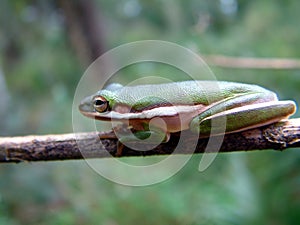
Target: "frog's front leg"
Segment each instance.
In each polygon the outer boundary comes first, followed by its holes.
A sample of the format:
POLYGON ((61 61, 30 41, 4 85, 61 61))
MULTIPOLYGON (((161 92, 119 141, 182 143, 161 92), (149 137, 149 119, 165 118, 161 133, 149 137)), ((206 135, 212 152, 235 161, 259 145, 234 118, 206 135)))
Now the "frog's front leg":
POLYGON ((227 99, 213 106, 193 119, 190 124, 190 129, 195 132, 199 132, 201 136, 209 136, 212 131, 214 135, 225 133, 231 133, 258 127, 276 122, 287 117, 295 112, 296 107, 294 101, 278 101, 276 97, 270 93, 254 93, 252 94, 242 95, 227 99), (214 120, 213 124, 214 126, 212 130, 212 121, 214 120), (265 95, 269 94, 269 96, 265 95))
POLYGON ((170 138, 170 134, 158 128, 153 128, 150 130, 138 130, 128 129, 127 133, 117 134, 118 138, 117 151, 116 156, 122 156, 124 145, 131 143, 137 142, 138 143, 145 143, 145 144, 149 143, 153 144, 154 143, 162 143, 167 142, 170 138))
MULTIPOLYGON (((116 133, 120 133, 123 132, 129 128, 124 128, 126 127, 119 125, 121 126, 114 126, 112 130, 108 132, 102 133, 99 135, 100 140, 105 139, 118 139, 117 135, 116 134, 116 133)), ((118 140, 117 141, 117 149, 116 156, 121 156, 123 148, 124 148, 123 144, 118 140)))
POLYGON ((117 149, 116 156, 118 157, 122 156, 123 148, 124 150, 124 145, 126 145, 126 143, 141 142, 152 143, 162 143, 167 142, 170 138, 170 134, 167 132, 162 130, 162 129, 155 127, 151 127, 151 130, 149 130, 149 126, 145 124, 145 129, 148 129, 146 130, 136 130, 124 125, 120 125, 113 127, 112 131, 108 133, 102 134, 99 139, 118 139, 117 144, 117 149))

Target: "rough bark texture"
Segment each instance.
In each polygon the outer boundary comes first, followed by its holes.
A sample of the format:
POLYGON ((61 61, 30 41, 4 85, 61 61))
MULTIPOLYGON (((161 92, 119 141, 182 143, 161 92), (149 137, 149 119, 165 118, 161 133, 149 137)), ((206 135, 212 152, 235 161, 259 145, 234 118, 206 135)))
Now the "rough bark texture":
MULTIPOLYGON (((85 158, 105 158, 115 156, 117 147, 117 140, 112 132, 104 133, 91 132, 93 133, 68 134, 15 137, 6 137, 0 138, 0 162, 42 161, 55 160, 80 159, 85 158)), ((184 154, 208 152, 229 152, 272 149, 279 150, 294 147, 300 147, 300 119, 292 119, 267 126, 238 133, 229 134, 225 135, 220 149, 218 148, 217 143, 221 136, 215 136, 210 139, 206 138, 199 138, 196 148, 189 145, 193 141, 197 141, 198 137, 187 132, 185 137, 182 141, 184 147, 176 151, 176 154, 184 154), (209 149, 206 147, 209 140, 210 141, 209 149)), ((159 145, 153 149, 148 151, 136 151, 126 147, 123 149, 122 156, 138 156, 161 155, 171 154, 177 145, 180 133, 172 134, 170 141, 159 145)), ((144 149, 148 147, 144 144, 142 146, 144 149)), ((136 146, 140 145, 136 142, 136 146)))

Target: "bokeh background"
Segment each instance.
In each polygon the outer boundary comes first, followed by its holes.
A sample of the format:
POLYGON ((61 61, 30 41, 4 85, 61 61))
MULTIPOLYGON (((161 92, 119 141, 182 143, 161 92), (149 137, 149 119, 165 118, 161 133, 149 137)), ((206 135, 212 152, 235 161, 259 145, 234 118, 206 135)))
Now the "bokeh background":
MULTIPOLYGON (((74 1, 54 0, 47 1, 1 0, 0 8, 0 136, 9 136, 72 132, 72 102, 76 86, 88 65, 105 51, 124 43, 147 39, 156 39, 174 42, 206 55, 222 55, 239 57, 280 58, 300 58, 300 31, 299 27, 300 15, 300 1, 296 0, 221 0, 201 1, 197 0, 177 1, 149 0, 78 0, 74 1)), ((180 172, 168 180, 156 185, 136 188, 119 185, 106 180, 93 171, 83 160, 71 161, 4 164, 0 165, 0 224, 12 225, 25 224, 49 225, 54 224, 103 224, 108 225, 141 223, 148 224, 300 224, 300 158, 299 149, 290 149, 284 152, 265 151, 219 154, 213 164, 204 172, 200 173, 197 169, 201 155, 194 156, 180 172)), ((300 103, 300 69, 242 69, 215 67, 211 68, 219 80, 227 80, 259 84, 277 92, 281 99, 292 99, 300 103)))

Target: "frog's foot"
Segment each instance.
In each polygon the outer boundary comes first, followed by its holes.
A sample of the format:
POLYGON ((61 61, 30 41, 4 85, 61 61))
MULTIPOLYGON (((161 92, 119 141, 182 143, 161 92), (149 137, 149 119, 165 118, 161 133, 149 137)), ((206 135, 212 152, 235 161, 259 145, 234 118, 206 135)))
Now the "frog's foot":
POLYGON ((117 157, 121 157, 122 155, 123 150, 124 148, 124 144, 122 143, 118 140, 117 145, 117 151, 115 155, 117 157))
POLYGON ((129 134, 119 137, 119 138, 117 146, 117 151, 116 156, 118 157, 122 156, 123 148, 124 150, 124 144, 126 147, 126 143, 134 143, 134 142, 138 143, 153 144, 158 143, 156 144, 164 143, 168 142, 170 138, 170 133, 164 133, 166 132, 155 130, 157 131, 152 131, 146 130, 148 131, 135 131, 129 134))

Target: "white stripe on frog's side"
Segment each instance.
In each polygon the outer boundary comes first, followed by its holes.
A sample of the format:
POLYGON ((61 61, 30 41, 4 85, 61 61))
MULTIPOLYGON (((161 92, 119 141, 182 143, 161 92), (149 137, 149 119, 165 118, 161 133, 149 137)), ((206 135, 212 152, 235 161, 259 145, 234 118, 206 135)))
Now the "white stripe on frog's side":
POLYGON ((207 107, 199 104, 200 105, 188 105, 168 106, 160 107, 147 110, 141 112, 127 113, 121 113, 113 111, 112 111, 105 113, 93 113, 93 116, 97 116, 97 117, 105 119, 105 118, 113 120, 135 119, 150 119, 156 117, 170 117, 179 115, 184 114, 191 114, 195 115, 195 116, 204 111, 209 107, 207 107))

